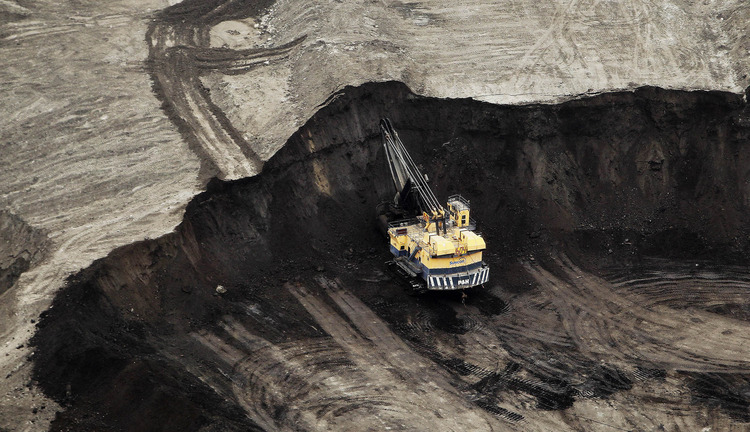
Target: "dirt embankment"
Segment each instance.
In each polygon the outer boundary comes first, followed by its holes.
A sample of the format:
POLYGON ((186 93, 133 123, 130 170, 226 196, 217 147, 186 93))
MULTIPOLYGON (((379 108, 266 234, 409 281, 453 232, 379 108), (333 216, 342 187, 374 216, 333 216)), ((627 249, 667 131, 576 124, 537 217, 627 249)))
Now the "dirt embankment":
POLYGON ((12 287, 22 273, 27 270, 32 264, 37 262, 44 256, 49 242, 45 233, 30 226, 17 216, 7 211, 0 211, 0 295, 12 287))
POLYGON ((380 83, 345 89, 293 136, 256 177, 232 182, 213 181, 189 206, 177 233, 119 249, 71 279, 41 322, 35 338, 35 381, 65 407, 52 429, 97 429, 274 430, 319 430, 379 427, 491 430, 500 427, 534 430, 596 427, 591 409, 623 411, 612 426, 653 429, 669 423, 700 427, 748 420, 744 388, 750 369, 740 344, 748 321, 736 312, 747 306, 738 293, 750 277, 728 267, 746 254, 750 240, 746 215, 750 204, 750 116, 740 96, 722 93, 669 91, 652 88, 598 96, 555 105, 499 106, 468 100, 442 100, 416 96, 400 83, 380 83), (382 273, 388 250, 375 225, 375 205, 391 191, 377 127, 380 116, 390 117, 416 161, 422 165, 439 197, 460 192, 469 198, 489 246, 487 258, 493 273, 487 289, 470 294, 466 305, 455 295, 408 296, 398 281, 382 273), (672 292, 693 292, 691 305, 648 282, 659 279, 659 286, 676 285, 672 292), (697 269, 683 264, 708 259, 697 269), (673 267, 672 277, 659 272, 673 267), (651 279, 636 276, 652 271, 651 279))

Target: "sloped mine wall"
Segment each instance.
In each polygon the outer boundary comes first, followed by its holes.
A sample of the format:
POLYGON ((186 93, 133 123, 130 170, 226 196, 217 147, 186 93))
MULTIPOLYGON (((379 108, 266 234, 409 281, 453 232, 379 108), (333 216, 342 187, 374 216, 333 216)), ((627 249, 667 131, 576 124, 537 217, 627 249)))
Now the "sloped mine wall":
MULTIPOLYGON (((335 280, 360 299, 415 352, 435 363, 442 372, 458 381, 478 370, 469 358, 431 348, 403 324, 431 315, 425 338, 457 339, 473 330, 469 323, 502 318, 508 309, 506 294, 523 295, 541 289, 527 267, 531 259, 556 273, 554 257, 564 255, 594 274, 614 265, 633 269, 652 257, 704 260, 723 265, 737 263, 748 253, 750 189, 750 115, 741 96, 715 92, 686 92, 647 88, 580 99, 557 105, 499 106, 468 100, 442 100, 417 96, 400 83, 389 82, 344 89, 301 128, 255 177, 229 182, 215 180, 188 206, 183 222, 173 234, 118 249, 72 278, 40 322, 35 338, 35 381, 65 407, 52 429, 187 430, 309 429, 346 428, 346 413, 357 404, 342 397, 331 418, 325 408, 303 408, 308 393, 332 397, 324 387, 308 387, 312 378, 282 361, 250 378, 242 373, 243 359, 262 348, 278 354, 315 340, 336 340, 337 346, 322 368, 344 380, 352 359, 336 351, 348 346, 322 323, 302 293, 320 297, 337 311, 336 297, 324 297, 314 280, 335 280), (470 199, 489 249, 486 258, 492 269, 491 284, 468 297, 468 304, 477 313, 464 312, 456 295, 410 297, 396 280, 383 273, 388 244, 375 227, 375 206, 393 193, 380 141, 378 119, 389 117, 415 160, 422 166, 439 198, 458 192, 470 199), (267 382, 281 369, 287 378, 267 382)), ((474 395, 465 403, 506 423, 534 417, 533 410, 566 409, 581 401, 629 391, 636 377, 613 366, 602 366, 581 354, 557 354, 573 362, 555 377, 523 362, 510 341, 505 348, 518 361, 505 363, 505 372, 488 372, 450 392, 474 395), (497 398, 502 394, 526 395, 538 404, 527 413, 499 407, 497 398), (600 379, 577 380, 576 369, 588 370, 600 379), (573 383, 586 381, 586 392, 573 383)), ((696 391, 696 401, 718 399, 696 391)), ((731 375, 740 387, 745 375, 731 375)), ((657 368, 656 379, 670 373, 657 368)), ((642 371, 652 365, 635 363, 642 371)))

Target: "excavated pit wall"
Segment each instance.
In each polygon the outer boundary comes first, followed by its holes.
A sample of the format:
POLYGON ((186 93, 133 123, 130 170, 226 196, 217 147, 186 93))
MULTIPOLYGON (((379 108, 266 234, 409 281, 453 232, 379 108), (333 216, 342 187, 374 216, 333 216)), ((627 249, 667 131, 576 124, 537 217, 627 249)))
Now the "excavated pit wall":
MULTIPOLYGON (((267 413, 283 429, 290 415, 282 400, 274 407, 249 408, 238 401, 226 374, 234 367, 195 342, 207 329, 221 333, 220 318, 231 315, 257 336, 272 343, 290 343, 319 335, 315 320, 282 285, 309 281, 318 274, 355 281, 359 274, 379 273, 387 256, 387 244, 375 227, 375 205, 392 194, 378 129, 379 117, 389 117, 415 160, 422 166, 439 198, 458 192, 472 200, 473 212, 488 243, 486 259, 494 271, 487 291, 522 293, 532 288, 519 263, 533 258, 543 263, 547 254, 566 254, 591 271, 610 264, 635 265, 648 256, 713 260, 725 264, 741 261, 748 250, 748 206, 750 202, 750 115, 741 96, 715 92, 688 92, 646 88, 576 100, 557 105, 499 106, 468 100, 441 100, 414 95, 403 84, 390 82, 345 89, 301 128, 255 177, 232 182, 213 181, 188 207, 183 222, 173 234, 118 249, 72 278, 43 317, 34 340, 35 381, 66 409, 53 424, 53 429, 176 429, 245 430, 265 427, 254 408, 267 413), (268 317, 260 321, 247 311, 250 304, 268 317), (219 285, 228 292, 216 294, 219 285)), ((541 409, 566 408, 582 397, 568 388, 537 398, 541 409)), ((629 390, 628 379, 602 379, 598 395, 629 390)), ((503 313, 503 302, 492 295, 477 294, 478 301, 493 314, 503 313)), ((393 298, 400 296, 399 282, 384 277, 380 286, 393 298)), ((400 318, 394 310, 377 312, 395 327, 400 318)), ((449 370, 462 359, 436 359, 449 370)), ((453 311, 444 314, 444 326, 456 319, 453 311)), ((415 308, 425 306, 422 300, 409 299, 415 308)), ((367 301, 375 294, 355 291, 367 301)))
POLYGON ((13 286, 23 272, 27 271, 31 265, 41 260, 45 255, 49 241, 45 232, 33 228, 20 218, 12 213, 5 211, 0 211, 0 296, 13 286))

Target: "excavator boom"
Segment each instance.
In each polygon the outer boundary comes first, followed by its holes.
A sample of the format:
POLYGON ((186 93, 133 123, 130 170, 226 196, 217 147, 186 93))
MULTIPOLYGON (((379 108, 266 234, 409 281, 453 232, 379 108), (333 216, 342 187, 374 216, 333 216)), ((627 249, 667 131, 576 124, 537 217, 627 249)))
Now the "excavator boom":
POLYGON ((389 167, 396 192, 401 194, 408 193, 415 194, 418 200, 421 212, 425 213, 434 217, 443 216, 445 211, 428 185, 425 177, 418 167, 414 162, 391 124, 390 120, 386 118, 381 120, 380 124, 382 139, 389 167), (412 190, 406 190, 409 185, 412 190))

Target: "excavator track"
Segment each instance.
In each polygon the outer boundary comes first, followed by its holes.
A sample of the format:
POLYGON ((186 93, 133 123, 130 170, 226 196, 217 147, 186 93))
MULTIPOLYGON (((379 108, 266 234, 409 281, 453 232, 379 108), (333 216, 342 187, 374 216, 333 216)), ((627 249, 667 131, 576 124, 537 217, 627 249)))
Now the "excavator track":
POLYGON ((402 280, 410 291, 417 294, 422 294, 428 291, 427 285, 425 281, 416 275, 408 271, 400 265, 394 260, 390 260, 385 263, 390 273, 398 279, 402 280))

